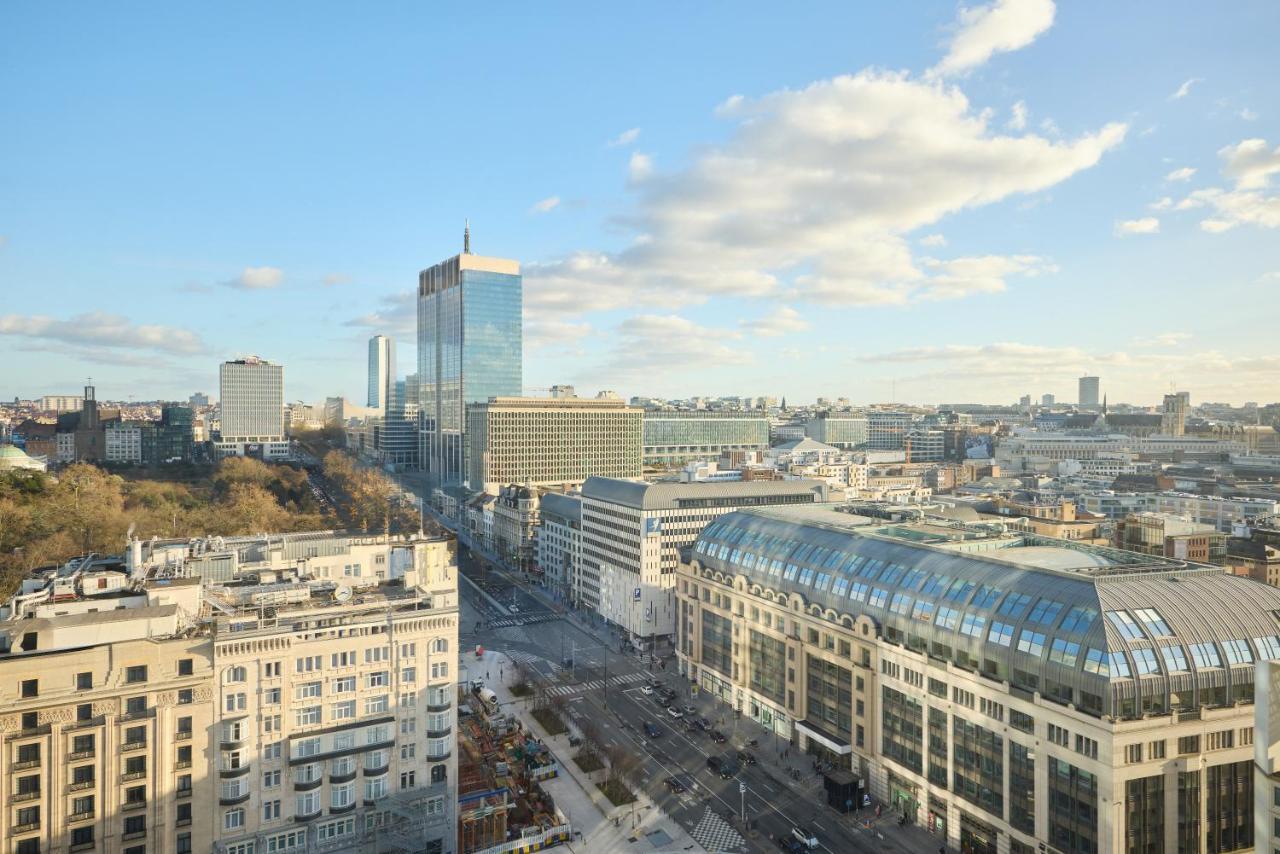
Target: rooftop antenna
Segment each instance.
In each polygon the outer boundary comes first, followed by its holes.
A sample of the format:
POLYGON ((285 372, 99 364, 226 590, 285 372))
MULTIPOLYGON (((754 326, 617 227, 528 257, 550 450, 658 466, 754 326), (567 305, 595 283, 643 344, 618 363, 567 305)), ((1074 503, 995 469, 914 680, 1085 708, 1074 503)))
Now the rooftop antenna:
POLYGON ((471 254, 470 243, 469 219, 464 219, 464 247, 463 254, 471 254))

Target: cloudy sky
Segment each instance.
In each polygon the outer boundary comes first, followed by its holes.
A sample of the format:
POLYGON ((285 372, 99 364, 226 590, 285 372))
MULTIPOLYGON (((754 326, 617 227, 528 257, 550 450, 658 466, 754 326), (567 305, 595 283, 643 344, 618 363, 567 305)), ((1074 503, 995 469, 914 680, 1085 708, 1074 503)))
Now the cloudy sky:
POLYGON ((158 4, 130 9, 9 4, 0 13, 0 398, 71 392, 92 375, 103 398, 180 397, 216 389, 217 362, 247 352, 285 363, 288 398, 361 397, 367 335, 396 335, 402 369, 412 364, 416 271, 460 250, 463 217, 471 219, 475 252, 519 259, 525 272, 525 384, 531 392, 560 381, 632 395, 751 394, 847 396, 858 402, 1008 402, 1027 392, 1074 400, 1077 375, 1099 373, 1110 399, 1149 403, 1174 386, 1201 400, 1280 400, 1280 53, 1280 6, 1273 2, 1066 5, 1044 0, 997 0, 989 5, 808 3, 781 12, 776 4, 567 4, 446 10, 419 4, 158 4))

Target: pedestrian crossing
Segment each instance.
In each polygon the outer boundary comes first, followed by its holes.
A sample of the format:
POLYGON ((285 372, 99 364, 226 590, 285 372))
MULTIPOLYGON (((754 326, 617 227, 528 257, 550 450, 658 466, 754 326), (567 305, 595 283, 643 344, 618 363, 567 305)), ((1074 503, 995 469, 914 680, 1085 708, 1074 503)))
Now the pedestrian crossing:
POLYGON ((708 807, 700 821, 690 832, 694 840, 708 852, 715 854, 720 852, 739 851, 745 849, 744 837, 722 817, 708 807))
MULTIPOLYGON (((548 689, 548 694, 554 696, 565 696, 571 694, 601 690, 606 686, 606 680, 596 679, 587 682, 555 686, 548 689)), ((607 684, 616 687, 634 683, 647 678, 647 674, 638 672, 609 677, 607 684)))
POLYGON ((491 621, 487 624, 489 628, 501 628, 530 625, 558 620, 561 616, 551 613, 538 613, 540 614, 516 615, 499 618, 491 621))
POLYGON ((563 672, 564 668, 560 665, 546 659, 541 656, 521 650, 510 650, 503 653, 510 659, 517 662, 521 662, 531 667, 537 667, 545 663, 553 673, 558 673, 563 672))

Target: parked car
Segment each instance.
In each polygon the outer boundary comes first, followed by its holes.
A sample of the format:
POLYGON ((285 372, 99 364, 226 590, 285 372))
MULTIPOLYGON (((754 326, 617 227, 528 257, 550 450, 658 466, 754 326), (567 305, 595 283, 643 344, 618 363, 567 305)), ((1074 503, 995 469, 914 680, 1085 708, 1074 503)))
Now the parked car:
POLYGON ((777 841, 780 850, 789 854, 805 854, 808 850, 804 845, 794 838, 786 836, 780 836, 777 841))
POLYGON ((797 826, 792 828, 792 838, 802 845, 808 850, 813 850, 819 847, 820 843, 813 833, 804 827, 797 826))
POLYGON ((757 761, 753 754, 747 751, 740 750, 736 753, 738 761, 747 766, 753 766, 757 764, 757 761))
POLYGON ((714 772, 719 773, 723 765, 723 758, 717 755, 710 755, 706 761, 707 767, 714 772))
POLYGON ((647 738, 654 739, 661 737, 663 734, 663 730, 655 724, 649 721, 645 721, 643 724, 643 729, 647 738))
POLYGON ((712 729, 709 733, 710 738, 714 743, 721 744, 725 743, 728 739, 720 731, 712 729))
POLYGON ((684 704, 681 708, 686 716, 691 716, 695 715, 697 711, 696 707, 691 704, 684 704))
POLYGON ((642 685, 640 689, 641 693, 647 696, 654 694, 654 688, 650 685, 646 684, 642 685))
POLYGON ((704 717, 700 717, 697 719, 697 723, 700 728, 704 730, 710 730, 712 727, 712 725, 708 718, 704 717))
POLYGON ((671 706, 667 711, 669 716, 676 719, 680 719, 683 718, 683 712, 679 708, 675 706, 671 706))

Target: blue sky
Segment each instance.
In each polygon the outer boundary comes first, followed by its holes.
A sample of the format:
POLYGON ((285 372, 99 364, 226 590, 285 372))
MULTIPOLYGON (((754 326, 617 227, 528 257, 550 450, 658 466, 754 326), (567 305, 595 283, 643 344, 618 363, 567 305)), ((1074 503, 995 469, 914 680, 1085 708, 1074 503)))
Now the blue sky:
POLYGON ((402 372, 411 361, 416 271, 460 250, 463 217, 471 218, 475 252, 521 259, 526 275, 525 385, 535 390, 559 381, 631 395, 756 394, 927 402, 1008 401, 1025 392, 1074 399, 1076 375, 1097 372, 1110 399, 1150 403, 1174 385, 1201 400, 1280 400, 1280 361, 1273 334, 1280 311, 1280 62, 1274 49, 1280 18, 1276 3, 1054 4, 1048 0, 1001 0, 987 5, 810 3, 781 13, 775 3, 609 8, 609 4, 491 5, 483 12, 415 4, 7 5, 0 13, 0 360, 0 398, 72 391, 93 375, 101 398, 180 397, 216 389, 217 362, 247 352, 285 363, 288 399, 362 395, 366 337, 377 331, 397 336, 402 372))

